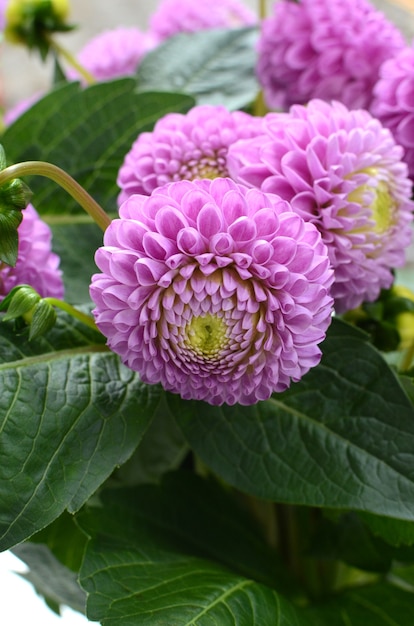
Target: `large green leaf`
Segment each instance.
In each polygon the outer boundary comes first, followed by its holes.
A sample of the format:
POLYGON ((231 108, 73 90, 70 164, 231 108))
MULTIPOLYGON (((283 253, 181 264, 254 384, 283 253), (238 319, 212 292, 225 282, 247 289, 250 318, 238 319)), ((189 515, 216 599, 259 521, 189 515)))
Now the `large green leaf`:
POLYGON ((182 92, 192 95, 199 104, 221 104, 230 109, 243 108, 254 100, 259 90, 255 74, 257 29, 252 28, 225 30, 206 30, 195 33, 183 33, 169 39, 146 56, 138 69, 138 86, 141 91, 155 90, 159 89, 182 92))
POLYGON ((121 365, 117 356, 106 350, 102 336, 71 320, 65 315, 59 315, 58 324, 48 335, 36 341, 28 342, 26 335, 17 338, 8 324, 0 325, 0 455, 0 549, 5 549, 25 539, 57 518, 65 508, 74 512, 89 498, 114 469, 130 457, 148 426, 159 402, 159 389, 143 385, 135 373, 121 365))
POLYGON ((326 602, 326 604, 311 610, 310 615, 315 619, 317 624, 329 626, 411 626, 414 622, 414 594, 389 584, 382 583, 375 585, 353 589, 326 602))
MULTIPOLYGON (((9 162, 32 160, 47 161, 59 166, 70 174, 108 211, 116 211, 116 198, 119 191, 116 184, 117 174, 125 155, 140 132, 150 130, 158 119, 171 111, 186 112, 195 103, 192 98, 183 94, 159 93, 137 93, 135 81, 131 79, 121 79, 98 84, 85 89, 74 83, 67 84, 56 89, 38 102, 5 131, 2 140, 9 162)), ((27 181, 34 192, 33 203, 41 213, 65 214, 80 211, 79 206, 55 184, 39 177, 28 177, 27 181)))
POLYGON ((304 625, 309 623, 294 606, 272 589, 238 573, 243 565, 244 569, 265 573, 276 566, 275 554, 258 540, 239 509, 229 505, 229 500, 194 476, 188 480, 181 474, 165 482, 163 489, 153 486, 103 492, 103 508, 88 507, 77 516, 78 523, 90 537, 80 574, 80 582, 88 593, 87 610, 88 617, 105 625, 139 626, 204 626, 215 624, 222 626, 263 626, 277 623, 286 626, 304 625), (234 566, 230 569, 222 564, 227 561, 234 566))
POLYGON ((414 521, 414 411, 397 378, 381 356, 368 342, 365 335, 340 321, 334 319, 322 348, 324 356, 321 363, 287 391, 250 407, 215 407, 199 402, 182 402, 178 396, 169 395, 170 405, 191 446, 207 465, 231 484, 246 492, 276 501, 336 508, 351 508, 414 521))

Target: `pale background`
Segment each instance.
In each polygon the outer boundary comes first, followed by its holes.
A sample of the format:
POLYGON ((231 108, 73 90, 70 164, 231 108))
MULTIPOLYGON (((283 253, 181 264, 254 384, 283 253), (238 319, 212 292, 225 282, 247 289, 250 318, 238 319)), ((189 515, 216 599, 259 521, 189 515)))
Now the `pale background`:
MULTIPOLYGON (((9 553, 2 553, 0 557, 0 625, 5 626, 82 626, 91 623, 77 613, 64 609, 62 619, 52 613, 38 596, 33 591, 31 585, 21 580, 12 570, 23 571, 22 564, 9 553)), ((145 31, 148 27, 148 18, 158 0, 71 0, 71 23, 78 24, 79 28, 76 33, 66 35, 60 39, 73 53, 77 53, 90 37, 107 29, 119 26, 136 26, 145 31)), ((9 107, 31 94, 47 89, 50 83, 52 72, 50 64, 43 66, 37 56, 29 53, 23 48, 13 47, 3 44, 0 54, 0 103, 9 107)), ((406 36, 407 43, 411 43, 414 36, 414 0, 372 0, 374 4, 394 22, 406 36)), ((244 0, 248 6, 255 8, 260 3, 253 0, 244 0)), ((269 10, 272 3, 268 1, 269 10)))

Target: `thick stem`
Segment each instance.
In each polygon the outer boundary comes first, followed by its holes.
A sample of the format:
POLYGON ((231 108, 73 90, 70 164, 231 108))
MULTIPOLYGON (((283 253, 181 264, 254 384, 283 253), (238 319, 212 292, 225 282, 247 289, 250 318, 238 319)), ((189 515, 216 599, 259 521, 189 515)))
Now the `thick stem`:
POLYGON ((63 188, 73 199, 77 201, 82 208, 87 212, 104 232, 111 222, 110 218, 95 200, 90 196, 86 190, 73 179, 70 175, 60 168, 50 163, 39 161, 28 161, 9 166, 0 172, 0 187, 7 182, 16 178, 29 175, 39 175, 51 179, 63 188))
POLYGON ((266 18, 267 9, 266 4, 267 6, 267 0, 259 0, 259 19, 262 20, 266 18))

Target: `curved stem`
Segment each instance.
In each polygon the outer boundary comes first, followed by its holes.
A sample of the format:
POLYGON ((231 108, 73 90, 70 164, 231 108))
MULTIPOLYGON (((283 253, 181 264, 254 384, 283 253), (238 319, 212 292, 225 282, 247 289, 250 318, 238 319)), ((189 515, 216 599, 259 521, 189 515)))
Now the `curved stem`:
POLYGON ((65 59, 68 64, 73 68, 74 68, 81 78, 83 78, 87 85, 93 85, 96 81, 93 75, 80 64, 74 55, 52 38, 48 38, 48 42, 55 53, 65 59))
POLYGON ((413 341, 406 351, 401 365, 400 370, 402 373, 407 372, 410 368, 412 364, 414 357, 414 341, 413 341))
POLYGON ((42 299, 52 306, 58 307, 59 308, 80 321, 89 327, 98 332, 100 332, 92 316, 86 314, 78 310, 74 307, 66 302, 52 297, 47 297, 42 299))
POLYGON ((49 163, 41 161, 28 161, 9 166, 0 172, 0 187, 5 183, 16 178, 28 175, 39 175, 51 179, 63 188, 88 213, 104 232, 111 222, 110 218, 95 200, 70 175, 59 167, 49 163))

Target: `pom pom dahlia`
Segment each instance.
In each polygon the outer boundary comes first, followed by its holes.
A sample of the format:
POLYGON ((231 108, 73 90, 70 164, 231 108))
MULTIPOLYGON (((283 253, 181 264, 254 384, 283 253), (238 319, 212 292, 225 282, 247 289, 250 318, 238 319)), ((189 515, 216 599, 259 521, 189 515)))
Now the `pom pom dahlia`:
POLYGON ((410 47, 406 47, 393 58, 388 60, 381 66, 379 79, 374 89, 374 98, 370 109, 373 115, 379 118, 383 125, 390 129, 397 143, 404 148, 404 159, 408 165, 410 177, 414 180, 414 44, 410 47))
POLYGON ((270 113, 265 118, 266 135, 257 139, 241 141, 231 146, 228 156, 228 165, 233 178, 244 184, 277 194, 289 202, 295 212, 316 225, 328 247, 331 262, 335 272, 335 281, 332 289, 336 310, 340 313, 357 307, 364 301, 375 301, 382 288, 389 288, 393 280, 391 268, 403 266, 405 259, 405 248, 410 244, 413 203, 411 199, 411 183, 408 177, 406 164, 401 161, 402 149, 395 142, 389 130, 364 110, 350 111, 340 103, 329 104, 319 100, 312 100, 306 107, 295 104, 288 113, 270 113))
POLYGON ((405 46, 403 37, 396 27, 392 24, 366 0, 303 0, 296 2, 281 0, 274 5, 274 14, 263 21, 258 46, 257 76, 263 88, 265 100, 270 108, 286 110, 294 103, 303 104, 313 98, 328 100, 337 99, 351 108, 368 108, 381 63, 395 54, 405 46))
POLYGON ((193 0, 163 0, 151 17, 150 24, 151 31, 161 39, 166 39, 178 33, 191 32, 215 28, 232 28, 255 24, 257 20, 254 12, 238 0, 193 0))
POLYGON ((64 290, 61 271, 59 269, 60 258, 51 251, 51 232, 49 227, 39 216, 33 206, 29 204, 22 212, 23 218, 18 228, 18 256, 15 268, 0 263, 0 299, 4 298, 16 285, 27 284, 31 286, 43 297, 63 298, 64 290))
POLYGON ((241 111, 230 112, 224 106, 200 105, 191 109, 187 114, 171 113, 158 120, 152 132, 141 133, 126 156, 119 172, 117 183, 121 190, 118 200, 119 205, 134 193, 149 195, 156 188, 170 182, 186 179, 227 177, 226 156, 230 145, 239 139, 256 136, 262 133, 262 118, 254 117, 241 111))
MULTIPOLYGON (((158 39, 150 33, 145 33, 134 27, 120 27, 100 33, 94 37, 85 45, 77 56, 79 62, 97 81, 103 81, 134 74, 144 56, 158 44, 158 39)), ((71 80, 79 79, 77 72, 71 68, 67 73, 71 80)))
POLYGON ((120 208, 120 219, 114 220, 105 232, 104 245, 96 253, 96 262, 102 273, 93 275, 90 290, 97 325, 107 338, 109 347, 147 383, 161 383, 165 389, 180 394, 183 398, 204 400, 215 405, 240 403, 246 405, 269 398, 272 392, 284 390, 292 380, 296 381, 320 360, 319 342, 323 339, 331 318, 332 299, 329 293, 332 276, 326 249, 316 228, 291 211, 289 205, 278 197, 240 186, 229 179, 218 178, 213 180, 178 181, 157 189, 151 196, 132 195, 120 208))

